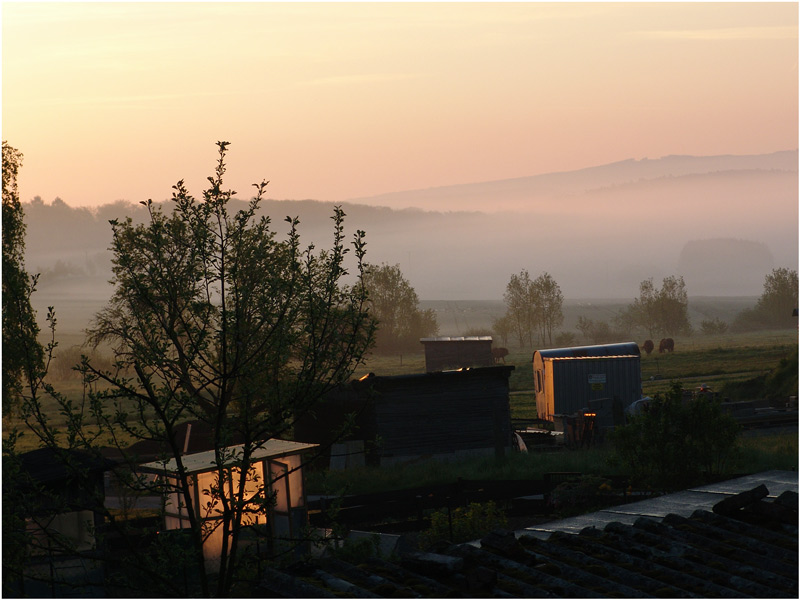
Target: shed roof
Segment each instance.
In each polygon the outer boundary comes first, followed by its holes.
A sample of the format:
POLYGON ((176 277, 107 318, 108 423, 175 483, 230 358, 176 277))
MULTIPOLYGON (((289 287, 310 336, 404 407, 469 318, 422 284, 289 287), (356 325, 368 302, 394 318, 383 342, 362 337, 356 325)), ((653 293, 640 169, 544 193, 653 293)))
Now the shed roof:
POLYGON ((495 365, 489 366, 468 367, 424 373, 411 373, 396 375, 376 375, 371 373, 352 382, 355 386, 391 386, 397 383, 433 381, 444 379, 449 380, 463 380, 487 376, 502 377, 508 377, 515 368, 513 365, 495 365))
POLYGON ((537 350, 534 353, 534 358, 538 353, 542 358, 583 357, 602 357, 640 355, 639 345, 634 342, 625 342, 612 344, 583 346, 537 350))
POLYGON ((493 340, 493 336, 461 336, 459 337, 443 336, 437 337, 421 338, 420 342, 424 343, 433 342, 466 342, 489 341, 493 340))
MULTIPOLYGON (((265 459, 293 455, 318 446, 318 444, 304 443, 286 440, 270 439, 260 445, 251 455, 251 460, 255 461, 265 459)), ((187 473, 200 473, 215 470, 217 467, 214 449, 207 451, 183 456, 181 460, 187 473)), ((177 461, 173 457, 165 463, 161 461, 154 461, 140 466, 142 470, 160 473, 177 473, 177 461)), ((226 464, 231 465, 235 464, 242 456, 243 444, 227 448, 234 453, 226 464)))
POLYGON ((516 532, 519 535, 531 535, 544 539, 554 532, 578 533, 585 527, 601 528, 610 523, 617 521, 631 526, 640 517, 662 519, 670 514, 689 517, 697 510, 712 510, 717 503, 726 498, 762 485, 766 486, 772 499, 776 498, 786 491, 798 492, 798 472, 773 470, 730 480, 704 485, 642 501, 611 507, 592 513, 536 525, 516 532))
POLYGON ((108 469, 114 464, 111 460, 83 451, 49 447, 28 451, 20 456, 21 466, 37 483, 65 483, 79 473, 83 472, 96 474, 108 469))
POLYGON ((606 359, 618 359, 622 358, 633 359, 639 359, 641 355, 635 354, 611 354, 613 355, 593 356, 555 356, 545 357, 546 360, 555 362, 568 361, 600 361, 606 359))

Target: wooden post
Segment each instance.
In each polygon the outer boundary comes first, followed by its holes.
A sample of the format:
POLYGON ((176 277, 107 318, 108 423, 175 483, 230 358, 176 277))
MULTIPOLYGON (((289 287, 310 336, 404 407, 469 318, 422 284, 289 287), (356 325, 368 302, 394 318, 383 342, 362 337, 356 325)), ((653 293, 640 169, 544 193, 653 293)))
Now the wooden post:
POLYGON ((504 462, 505 458, 505 442, 503 434, 503 425, 501 417, 501 412, 498 406, 498 401, 492 401, 493 423, 493 433, 495 449, 495 457, 497 462, 500 463, 504 462))

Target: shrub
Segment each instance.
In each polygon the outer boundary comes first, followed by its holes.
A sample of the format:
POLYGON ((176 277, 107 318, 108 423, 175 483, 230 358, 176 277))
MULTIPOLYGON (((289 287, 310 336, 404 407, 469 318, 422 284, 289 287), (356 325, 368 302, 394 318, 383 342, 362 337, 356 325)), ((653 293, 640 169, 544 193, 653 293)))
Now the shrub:
POLYGON ((485 503, 471 503, 466 507, 460 507, 449 510, 445 509, 439 510, 432 514, 430 528, 420 534, 419 542, 421 548, 427 548, 439 541, 449 541, 455 543, 460 543, 476 539, 497 528, 503 528, 506 524, 506 518, 504 514, 492 501, 485 503))
POLYGON ((766 397, 771 398, 782 398, 798 395, 798 350, 796 349, 791 353, 780 360, 778 365, 766 376, 766 397))
POLYGON ((553 491, 550 496, 550 502, 556 510, 569 512, 583 512, 603 503, 603 498, 609 496, 612 489, 610 481, 604 478, 594 475, 580 477, 576 480, 560 483, 553 491))
POLYGON ((640 483, 666 491, 681 489, 707 478, 719 476, 734 453, 740 426, 731 416, 725 413, 717 400, 709 398, 683 399, 683 392, 679 384, 675 383, 663 397, 656 395, 648 410, 630 418, 627 424, 616 429, 612 436, 615 450, 622 463, 627 465, 635 479, 640 483))
POLYGON ((714 319, 708 319, 701 321, 700 327, 703 334, 708 335, 726 334, 729 325, 720 319, 715 317, 714 319))
POLYGON ((736 382, 726 382, 721 389, 721 394, 731 400, 774 399, 780 399, 798 395, 798 351, 796 349, 779 361, 778 365, 769 372, 744 381, 736 382))
POLYGON ((374 534, 366 537, 354 538, 349 538, 345 539, 342 545, 331 550, 333 556, 341 560, 355 564, 359 564, 370 558, 379 556, 380 538, 380 534, 374 534))
POLYGON ((767 330, 771 328, 769 320, 761 313, 753 308, 743 310, 736 315, 731 325, 731 331, 735 333, 741 333, 767 330))

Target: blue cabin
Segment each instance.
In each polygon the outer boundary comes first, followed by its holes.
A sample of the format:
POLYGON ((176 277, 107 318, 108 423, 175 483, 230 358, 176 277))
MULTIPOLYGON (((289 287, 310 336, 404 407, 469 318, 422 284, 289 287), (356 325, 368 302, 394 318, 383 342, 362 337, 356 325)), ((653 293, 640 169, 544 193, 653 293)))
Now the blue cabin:
POLYGON ((641 379, 640 350, 635 342, 539 350, 533 354, 534 387, 537 405, 538 418, 553 421, 555 416, 570 415, 589 407, 592 402, 604 399, 612 400, 623 409, 641 397, 641 379))

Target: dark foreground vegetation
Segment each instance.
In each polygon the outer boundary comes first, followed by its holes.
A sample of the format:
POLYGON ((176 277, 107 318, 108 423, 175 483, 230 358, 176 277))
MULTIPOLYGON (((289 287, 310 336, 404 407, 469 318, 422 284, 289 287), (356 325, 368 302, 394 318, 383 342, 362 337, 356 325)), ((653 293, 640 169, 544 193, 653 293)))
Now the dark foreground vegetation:
MULTIPOLYGON (((474 459, 457 463, 422 462, 415 464, 377 469, 363 468, 344 471, 319 471, 311 473, 307 481, 310 493, 320 494, 362 494, 452 483, 459 479, 512 480, 541 480, 547 472, 570 472, 596 476, 625 475, 627 471, 617 458, 611 446, 598 446, 587 449, 565 449, 559 451, 509 455, 501 464, 493 459, 474 459)), ((730 476, 742 473, 755 473, 771 469, 796 470, 798 465, 798 442, 796 432, 763 433, 757 436, 739 438, 736 449, 725 475, 730 476)))

